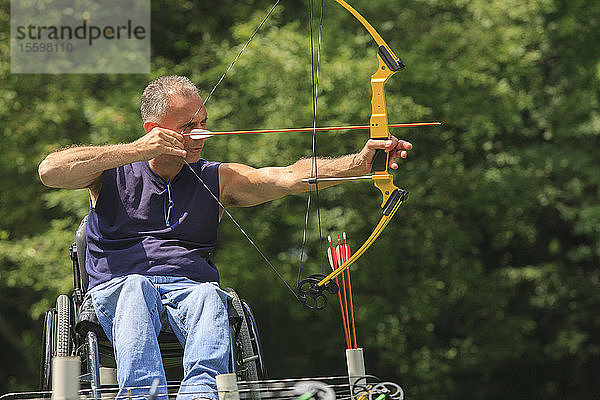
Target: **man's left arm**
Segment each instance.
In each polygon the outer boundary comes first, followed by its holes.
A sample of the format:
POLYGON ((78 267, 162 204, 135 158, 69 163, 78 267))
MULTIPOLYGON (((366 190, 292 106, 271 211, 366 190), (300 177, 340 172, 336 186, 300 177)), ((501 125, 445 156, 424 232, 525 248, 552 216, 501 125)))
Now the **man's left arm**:
MULTIPOLYGON (((310 184, 301 181, 310 177, 313 162, 312 158, 304 158, 289 166, 283 167, 269 167, 256 169, 245 165, 232 163, 224 163, 219 167, 220 199, 225 207, 244 207, 256 205, 288 195, 301 193, 310 190, 310 184)), ((412 143, 392 137, 388 140, 369 140, 359 153, 329 159, 317 158, 317 169, 319 177, 346 177, 363 175, 369 172, 375 151, 380 148, 389 153, 389 168, 398 169, 397 158, 406 158, 408 150, 412 150, 412 143)), ((339 182, 325 182, 318 185, 322 188, 329 187, 337 184, 339 182)))

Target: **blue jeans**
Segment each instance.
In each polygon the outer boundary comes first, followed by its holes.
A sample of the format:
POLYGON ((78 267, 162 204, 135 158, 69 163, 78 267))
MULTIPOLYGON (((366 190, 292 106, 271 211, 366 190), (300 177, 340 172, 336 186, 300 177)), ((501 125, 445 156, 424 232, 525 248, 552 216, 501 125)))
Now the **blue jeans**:
POLYGON ((114 348, 117 367, 117 378, 120 390, 118 396, 124 398, 128 396, 128 388, 134 398, 147 397, 149 388, 155 379, 159 379, 159 395, 162 400, 166 400, 166 379, 157 338, 161 329, 160 312, 166 311, 170 325, 184 349, 183 366, 184 376, 177 396, 177 400, 189 400, 201 398, 217 399, 215 375, 229 373, 230 331, 227 310, 227 294, 214 283, 199 283, 183 277, 129 275, 115 278, 92 289, 90 293, 98 319, 114 348))

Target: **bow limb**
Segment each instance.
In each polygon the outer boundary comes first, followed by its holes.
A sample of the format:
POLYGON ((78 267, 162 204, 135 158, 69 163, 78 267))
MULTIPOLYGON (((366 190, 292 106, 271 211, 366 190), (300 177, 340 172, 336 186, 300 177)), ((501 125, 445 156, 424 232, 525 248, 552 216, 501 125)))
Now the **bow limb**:
POLYGON ((381 36, 365 18, 356 10, 345 1, 343 0, 334 0, 343 7, 349 12, 363 25, 379 46, 384 46, 392 58, 396 58, 393 52, 389 46, 381 36))
POLYGON ((366 252, 379 236, 388 224, 400 206, 408 195, 407 191, 395 187, 391 181, 391 174, 387 183, 378 186, 377 180, 375 184, 382 192, 384 199, 382 206, 383 210, 383 214, 380 220, 369 237, 351 257, 344 263, 340 267, 336 269, 317 283, 317 287, 324 287, 350 267, 360 256, 366 252), (394 189, 389 194, 383 193, 389 189, 390 184, 394 189))

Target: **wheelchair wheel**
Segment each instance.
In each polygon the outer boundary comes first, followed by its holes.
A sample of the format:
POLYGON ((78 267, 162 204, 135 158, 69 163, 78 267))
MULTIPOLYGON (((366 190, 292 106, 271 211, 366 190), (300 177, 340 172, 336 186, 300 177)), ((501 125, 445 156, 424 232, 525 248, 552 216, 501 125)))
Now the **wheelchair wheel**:
POLYGON ((46 312, 45 316, 43 336, 43 343, 41 359, 41 365, 40 388, 43 391, 47 391, 51 389, 51 364, 54 346, 53 347, 54 337, 54 329, 56 317, 56 309, 51 309, 46 312))
POLYGON ((258 378, 262 380, 267 379, 267 374, 265 365, 263 357, 262 347, 260 343, 258 328, 254 318, 253 313, 249 305, 245 301, 241 301, 244 308, 245 316, 248 326, 250 337, 251 342, 255 356, 257 357, 256 362, 257 370, 258 374, 258 378))
POLYGON ((242 303, 237 294, 233 289, 228 288, 224 290, 233 297, 232 304, 235 311, 241 320, 237 327, 234 330, 235 339, 234 337, 235 347, 236 373, 241 380, 250 381, 254 381, 258 380, 258 371, 256 361, 258 360, 258 356, 254 351, 248 327, 248 322, 246 319, 242 303))
POLYGON ((66 295, 60 295, 57 300, 57 315, 56 338, 56 351, 55 356, 62 357, 70 356, 71 334, 71 303, 69 297, 66 295))
POLYGON ((40 388, 44 391, 51 391, 52 381, 52 358, 59 357, 70 356, 72 347, 71 322, 71 301, 67 295, 60 295, 57 299, 57 307, 47 311, 45 317, 43 337, 43 344, 41 362, 40 388))

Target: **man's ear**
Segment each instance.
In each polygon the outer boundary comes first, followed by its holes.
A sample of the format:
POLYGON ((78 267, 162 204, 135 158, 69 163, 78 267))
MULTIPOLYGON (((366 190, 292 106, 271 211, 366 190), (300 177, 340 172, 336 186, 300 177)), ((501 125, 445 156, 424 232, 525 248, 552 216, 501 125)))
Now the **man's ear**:
POLYGON ((146 133, 148 133, 153 129, 159 125, 155 123, 150 121, 146 121, 143 126, 146 133))

